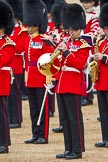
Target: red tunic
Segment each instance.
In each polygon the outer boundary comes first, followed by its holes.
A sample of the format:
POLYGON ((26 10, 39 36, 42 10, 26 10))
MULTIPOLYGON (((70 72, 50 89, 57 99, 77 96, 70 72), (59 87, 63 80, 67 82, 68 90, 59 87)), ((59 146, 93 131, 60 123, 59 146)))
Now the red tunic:
POLYGON ((41 40, 42 36, 38 34, 39 35, 37 35, 33 38, 32 39, 29 35, 25 42, 25 53, 26 69, 26 86, 29 87, 44 87, 44 85, 46 82, 46 78, 43 74, 42 75, 38 69, 37 64, 37 62, 40 56, 46 53, 53 53, 54 50, 53 47, 48 46, 41 40))
POLYGON ((14 70, 14 74, 23 74, 24 62, 25 64, 24 55, 24 43, 27 36, 28 36, 26 28, 21 24, 17 25, 14 27, 14 29, 12 35, 10 36, 12 40, 16 43, 16 52, 14 57, 13 66, 14 70))
POLYGON ((97 32, 97 28, 99 27, 99 15, 94 11, 95 10, 91 8, 91 10, 85 11, 86 17, 86 29, 84 30, 84 34, 87 34, 92 35, 97 32))
POLYGON ((11 71, 12 69, 11 70, 12 63, 15 53, 15 44, 6 36, 5 36, 1 38, 0 41, 0 96, 8 96, 10 93, 11 75, 11 71))
MULTIPOLYGON (((102 63, 102 61, 98 61, 99 73, 99 77, 95 85, 95 88, 98 90, 108 90, 108 58, 105 63, 102 63)), ((108 40, 106 39, 104 40, 103 40, 99 46, 99 52, 105 54, 107 57, 108 53, 108 40)))
POLYGON ((46 35, 49 35, 50 33, 54 28, 54 23, 51 19, 48 23, 47 32, 46 30, 46 35))
POLYGON ((83 75, 83 73, 82 72, 86 63, 89 53, 90 46, 83 40, 81 39, 77 39, 77 40, 73 42, 69 42, 68 45, 67 45, 70 52, 70 53, 65 59, 63 56, 62 61, 62 68, 60 76, 56 89, 56 93, 71 93, 78 94, 82 95, 83 91, 82 93, 83 75))

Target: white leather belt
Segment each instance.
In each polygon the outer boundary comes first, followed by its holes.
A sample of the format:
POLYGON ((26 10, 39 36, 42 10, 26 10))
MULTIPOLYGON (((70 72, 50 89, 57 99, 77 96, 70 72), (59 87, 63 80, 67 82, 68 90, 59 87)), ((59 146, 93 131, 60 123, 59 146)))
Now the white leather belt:
POLYGON ((15 53, 16 56, 22 56, 23 60, 23 68, 25 68, 25 63, 24 52, 20 53, 19 55, 19 53, 15 53))
POLYGON ((64 65, 62 68, 63 71, 71 71, 80 73, 81 72, 77 69, 73 67, 69 67, 64 65))
POLYGON ((11 85, 13 83, 13 79, 14 79, 13 75, 13 71, 11 67, 2 67, 1 70, 6 70, 10 71, 11 79, 11 85))
POLYGON ((24 55, 24 52, 20 53, 15 53, 15 55, 22 56, 24 55))
POLYGON ((1 70, 6 70, 11 71, 13 69, 10 67, 2 67, 1 70))

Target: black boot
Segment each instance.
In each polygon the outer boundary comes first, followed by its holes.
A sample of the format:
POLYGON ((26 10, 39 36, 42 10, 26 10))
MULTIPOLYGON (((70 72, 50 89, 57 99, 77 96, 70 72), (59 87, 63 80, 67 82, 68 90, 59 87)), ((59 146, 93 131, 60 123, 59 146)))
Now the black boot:
POLYGON ((56 157, 58 159, 64 158, 71 153, 69 152, 71 151, 66 151, 62 154, 57 154, 56 157))
POLYGON ((8 146, 0 146, 0 154, 8 153, 8 146))
POLYGON ((62 133, 63 131, 63 126, 61 126, 57 128, 53 128, 52 131, 56 133, 62 133))

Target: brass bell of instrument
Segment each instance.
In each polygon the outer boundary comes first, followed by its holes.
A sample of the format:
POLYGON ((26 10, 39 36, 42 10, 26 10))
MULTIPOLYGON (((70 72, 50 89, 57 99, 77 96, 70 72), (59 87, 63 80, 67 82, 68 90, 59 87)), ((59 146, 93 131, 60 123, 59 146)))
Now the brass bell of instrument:
POLYGON ((99 72, 97 60, 96 62, 95 60, 90 63, 89 64, 90 70, 90 74, 92 82, 95 83, 96 81, 97 79, 98 81, 98 74, 99 72))
POLYGON ((38 60, 37 65, 38 69, 43 75, 48 76, 53 76, 57 74, 60 69, 60 63, 59 59, 55 59, 57 60, 54 59, 56 58, 52 59, 53 54, 49 53, 44 53, 46 54, 41 55, 38 60))

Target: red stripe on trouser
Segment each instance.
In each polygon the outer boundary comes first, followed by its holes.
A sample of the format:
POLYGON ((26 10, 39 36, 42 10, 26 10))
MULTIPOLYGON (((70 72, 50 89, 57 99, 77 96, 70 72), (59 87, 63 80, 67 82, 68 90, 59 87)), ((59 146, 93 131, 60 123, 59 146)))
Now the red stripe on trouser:
POLYGON ((53 94, 52 99, 52 111, 54 114, 55 110, 55 94, 53 94))

